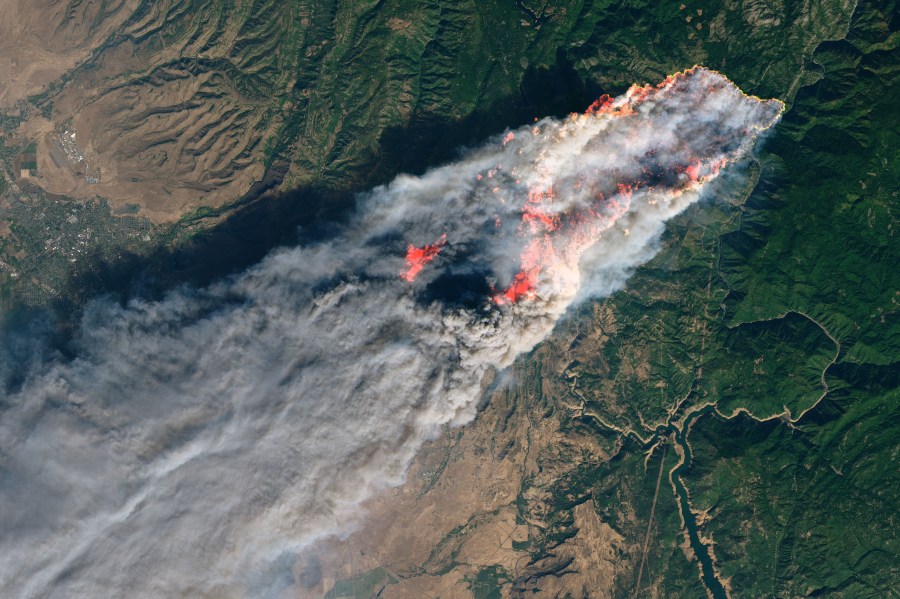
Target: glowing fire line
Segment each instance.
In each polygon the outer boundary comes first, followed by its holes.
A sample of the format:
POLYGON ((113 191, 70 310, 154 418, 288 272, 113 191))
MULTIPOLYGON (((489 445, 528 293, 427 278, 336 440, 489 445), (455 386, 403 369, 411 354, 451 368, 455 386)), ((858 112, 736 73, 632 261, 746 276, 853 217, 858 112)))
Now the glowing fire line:
POLYGON ((432 261, 440 252, 446 243, 447 239, 445 234, 433 244, 427 245, 420 247, 409 245, 406 256, 407 269, 401 275, 406 281, 410 282, 414 281, 417 275, 421 272, 425 265, 432 261))
MULTIPOLYGON (((538 162, 535 181, 529 185, 520 212, 518 235, 526 241, 520 255, 519 268, 508 287, 492 294, 492 301, 499 306, 538 296, 543 283, 549 283, 548 291, 552 292, 578 284, 578 263, 584 253, 631 208, 632 193, 638 190, 656 194, 652 178, 674 182, 675 187, 661 188, 668 198, 676 197, 688 191, 699 189, 703 184, 717 176, 722 168, 738 156, 727 157, 704 160, 696 159, 684 163, 666 166, 661 162, 644 167, 644 176, 618 185, 615 192, 606 197, 598 190, 592 206, 566 209, 554 190, 554 174, 546 163, 538 162)), ((640 118, 639 105, 656 100, 672 90, 681 79, 691 76, 699 67, 694 67, 668 77, 657 85, 631 86, 626 93, 616 98, 604 94, 583 113, 570 115, 571 120, 640 118)), ((411 282, 427 263, 434 259, 446 242, 446 234, 434 244, 420 248, 410 245, 406 256, 407 268, 402 277, 411 282)), ((586 176, 574 182, 577 190, 597 184, 586 176)), ((516 138, 511 132, 506 134, 501 143, 504 147, 516 138)), ((492 179, 499 170, 499 166, 486 172, 486 178, 492 179)), ((531 132, 536 136, 541 133, 541 127, 535 126, 531 132)), ((655 156, 655 150, 648 150, 648 161, 655 156)), ((648 201, 655 203, 660 197, 651 197, 648 201)), ((485 176, 478 174, 475 178, 480 182, 485 176)), ((500 218, 496 217, 496 226, 500 227, 500 218)), ((492 190, 496 194, 500 188, 495 186, 492 190)))

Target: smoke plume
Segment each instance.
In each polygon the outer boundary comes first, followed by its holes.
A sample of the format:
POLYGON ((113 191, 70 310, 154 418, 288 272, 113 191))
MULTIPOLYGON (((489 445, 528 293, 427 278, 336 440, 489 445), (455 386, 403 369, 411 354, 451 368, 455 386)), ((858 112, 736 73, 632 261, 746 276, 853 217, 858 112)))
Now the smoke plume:
POLYGON ((421 442, 443 425, 471 420, 487 372, 505 367, 544 338, 576 297, 609 292, 622 285, 630 269, 649 258, 665 221, 698 199, 702 187, 750 150, 756 136, 777 121, 782 104, 748 97, 718 73, 696 67, 652 87, 635 87, 620 98, 602 98, 585 113, 562 120, 545 119, 498 138, 459 161, 417 177, 403 176, 360 197, 357 216, 329 241, 275 252, 245 273, 205 288, 172 290, 162 301, 135 300, 124 306, 97 300, 83 317, 72 357, 44 359, 38 366, 15 366, 7 354, 7 369, 24 368, 24 383, 8 388, 0 408, 0 592, 5 597, 199 596, 267 596, 282 584, 273 568, 316 539, 347 530, 360 503, 378 487, 399 484, 421 442), (586 289, 578 265, 593 265, 586 289))

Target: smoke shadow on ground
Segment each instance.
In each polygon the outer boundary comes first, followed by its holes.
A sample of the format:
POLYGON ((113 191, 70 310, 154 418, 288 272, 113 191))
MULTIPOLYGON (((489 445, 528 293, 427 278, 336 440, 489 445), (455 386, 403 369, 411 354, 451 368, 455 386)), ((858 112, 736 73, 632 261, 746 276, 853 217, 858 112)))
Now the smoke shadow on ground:
MULTIPOLYGON (((328 237, 352 214, 357 193, 390 181, 401 172, 416 175, 460 156, 464 150, 504 131, 547 116, 561 117, 573 112, 581 112, 602 93, 617 93, 623 90, 605 90, 592 83, 584 81, 560 50, 552 68, 527 68, 516 94, 496 100, 463 119, 439 119, 429 115, 413 114, 407 126, 389 128, 383 133, 376 162, 344 188, 305 187, 286 192, 274 192, 287 172, 288 162, 283 159, 275 161, 262 180, 216 225, 192 232, 187 240, 160 247, 149 255, 123 253, 113 261, 94 255, 83 262, 87 265, 73 275, 68 293, 49 309, 64 327, 77 321, 82 306, 91 298, 108 294, 123 302, 136 297, 151 299, 160 297, 166 290, 181 284, 200 286, 241 271, 260 260, 277 247, 308 243, 328 237)), ((18 321, 30 318, 21 312, 13 318, 18 321)))

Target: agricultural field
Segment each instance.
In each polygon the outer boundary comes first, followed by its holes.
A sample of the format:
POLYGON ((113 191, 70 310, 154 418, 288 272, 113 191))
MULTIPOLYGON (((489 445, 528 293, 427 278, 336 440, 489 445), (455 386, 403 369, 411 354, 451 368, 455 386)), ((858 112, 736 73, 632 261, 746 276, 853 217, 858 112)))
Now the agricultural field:
POLYGON ((251 265, 276 247, 321 237, 353 211, 356 194, 406 173, 421 174, 493 135, 547 116, 581 112, 603 93, 615 95, 698 64, 719 70, 748 94, 783 100, 786 113, 741 170, 667 225, 658 255, 635 271, 622 291, 572 307, 547 340, 514 363, 508 388, 488 387, 474 423, 446 429, 416 456, 405 484, 371 499, 359 530, 299 558, 295 581, 308 596, 613 597, 894 597, 900 595, 900 545, 894 520, 900 508, 900 179, 900 10, 895 0, 649 1, 307 1, 243 0, 230 7, 216 0, 122 2, 11 3, 26 22, 53 6, 45 27, 26 41, 0 29, 0 57, 17 42, 16 66, 0 64, 15 85, 0 93, 0 319, 12 323, 34 311, 47 311, 66 328, 96 296, 157 297, 175 284, 203 285, 251 265))

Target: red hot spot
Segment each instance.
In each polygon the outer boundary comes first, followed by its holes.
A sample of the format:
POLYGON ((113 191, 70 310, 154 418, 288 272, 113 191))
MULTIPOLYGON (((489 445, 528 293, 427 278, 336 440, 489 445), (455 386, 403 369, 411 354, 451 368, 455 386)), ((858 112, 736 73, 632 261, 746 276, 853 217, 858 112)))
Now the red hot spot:
POLYGON ((406 261, 407 267, 401 274, 402 278, 411 283, 425 266, 437 256, 446 243, 446 235, 442 235, 435 243, 419 247, 409 245, 406 255, 406 261))

